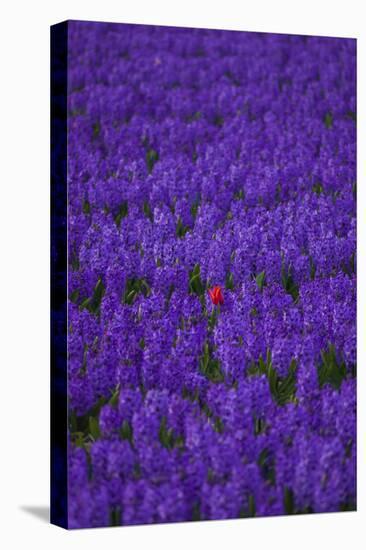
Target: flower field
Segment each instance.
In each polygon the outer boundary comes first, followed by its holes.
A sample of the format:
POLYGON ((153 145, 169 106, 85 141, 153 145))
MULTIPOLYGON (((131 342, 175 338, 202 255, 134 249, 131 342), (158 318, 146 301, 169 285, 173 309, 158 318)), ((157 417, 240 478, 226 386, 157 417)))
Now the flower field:
POLYGON ((356 42, 346 39, 94 23, 70 22, 68 78, 68 277, 69 527, 76 528, 355 510, 356 499, 356 42))

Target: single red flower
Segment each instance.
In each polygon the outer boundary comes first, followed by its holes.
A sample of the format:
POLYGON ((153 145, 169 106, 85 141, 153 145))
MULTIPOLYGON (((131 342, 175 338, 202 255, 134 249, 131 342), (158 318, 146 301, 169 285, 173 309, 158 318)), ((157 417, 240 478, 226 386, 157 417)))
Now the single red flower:
POLYGON ((209 294, 213 304, 216 305, 220 304, 221 306, 224 302, 224 300, 222 292, 220 286, 214 286, 213 288, 208 290, 209 294))

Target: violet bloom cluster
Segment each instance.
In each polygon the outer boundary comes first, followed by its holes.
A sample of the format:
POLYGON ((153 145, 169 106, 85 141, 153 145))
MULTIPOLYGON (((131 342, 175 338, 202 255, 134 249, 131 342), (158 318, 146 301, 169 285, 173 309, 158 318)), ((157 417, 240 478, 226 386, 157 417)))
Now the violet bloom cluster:
POLYGON ((69 461, 69 525, 74 528, 353 510, 356 505, 356 86, 356 49, 355 40, 146 26, 73 22, 69 23, 68 168, 69 294, 68 323, 69 461), (207 289, 220 286, 225 302, 218 308, 212 303, 207 289))

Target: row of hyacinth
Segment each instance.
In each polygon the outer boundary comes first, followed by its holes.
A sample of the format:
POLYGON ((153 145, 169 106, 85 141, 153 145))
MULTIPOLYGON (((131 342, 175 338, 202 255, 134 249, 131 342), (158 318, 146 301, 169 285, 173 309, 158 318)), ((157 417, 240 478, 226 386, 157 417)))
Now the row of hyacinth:
POLYGON ((68 371, 69 411, 69 522, 70 528, 353 510, 356 505, 356 155, 355 40, 111 24, 71 22, 69 26, 68 107, 69 112, 68 219, 69 243, 68 371))

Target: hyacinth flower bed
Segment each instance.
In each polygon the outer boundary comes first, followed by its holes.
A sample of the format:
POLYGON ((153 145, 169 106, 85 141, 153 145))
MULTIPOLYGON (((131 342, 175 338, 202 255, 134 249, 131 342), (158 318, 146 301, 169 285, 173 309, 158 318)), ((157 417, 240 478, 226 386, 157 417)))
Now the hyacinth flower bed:
POLYGON ((356 508, 356 49, 355 40, 266 34, 94 23, 70 22, 68 80, 68 296, 68 381, 69 427, 68 485, 69 526, 73 528, 343 511, 356 508))

